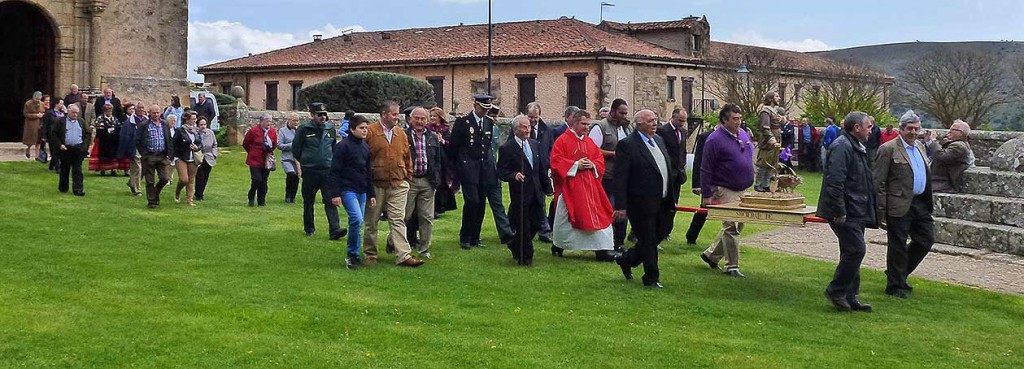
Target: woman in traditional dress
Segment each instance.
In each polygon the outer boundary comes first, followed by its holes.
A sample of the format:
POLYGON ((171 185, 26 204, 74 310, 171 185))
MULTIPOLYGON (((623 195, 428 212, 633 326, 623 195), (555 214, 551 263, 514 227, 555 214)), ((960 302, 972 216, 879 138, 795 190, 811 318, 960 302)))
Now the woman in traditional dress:
POLYGON ((117 118, 113 116, 113 105, 109 103, 103 105, 103 113, 95 119, 93 125, 96 136, 89 160, 89 171, 99 171, 101 176, 106 176, 107 172, 112 176, 116 175, 115 170, 125 170, 126 177, 128 168, 127 162, 122 163, 118 161, 119 138, 121 123, 117 118))

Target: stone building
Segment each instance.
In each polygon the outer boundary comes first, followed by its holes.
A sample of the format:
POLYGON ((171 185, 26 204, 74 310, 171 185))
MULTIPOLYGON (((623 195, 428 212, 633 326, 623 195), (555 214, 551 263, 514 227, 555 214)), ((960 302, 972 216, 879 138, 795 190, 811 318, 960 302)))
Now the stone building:
MULTIPOLYGON (((709 74, 724 71, 733 74, 740 62, 736 56, 768 51, 786 61, 779 69, 778 89, 783 95, 798 96, 802 86, 795 81, 820 75, 833 62, 808 54, 711 41, 707 18, 689 17, 678 21, 635 23, 604 22, 598 25, 564 17, 559 19, 495 23, 493 41, 492 93, 506 116, 521 112, 528 102, 541 102, 544 119, 557 120, 565 105, 575 105, 595 112, 616 98, 625 98, 634 109, 650 108, 665 119, 674 107, 682 107, 694 113, 711 113, 721 102, 709 74)), ((226 91, 237 84, 246 88, 249 105, 256 109, 277 110, 304 110, 294 105, 296 95, 302 88, 347 72, 370 70, 402 73, 426 80, 434 86, 436 104, 450 111, 466 112, 473 93, 486 91, 487 63, 487 24, 352 33, 328 39, 315 38, 310 43, 204 66, 197 70, 216 88, 226 91)), ((885 86, 893 84, 891 77, 846 76, 885 86)))
POLYGON ((0 114, 0 141, 17 141, 21 139, 23 103, 30 98, 33 91, 41 91, 45 94, 64 96, 71 84, 77 84, 84 90, 99 91, 109 85, 120 98, 167 104, 171 95, 187 96, 187 42, 188 0, 163 0, 143 3, 127 0, 0 0, 0 34, 4 35, 0 52, 0 114))

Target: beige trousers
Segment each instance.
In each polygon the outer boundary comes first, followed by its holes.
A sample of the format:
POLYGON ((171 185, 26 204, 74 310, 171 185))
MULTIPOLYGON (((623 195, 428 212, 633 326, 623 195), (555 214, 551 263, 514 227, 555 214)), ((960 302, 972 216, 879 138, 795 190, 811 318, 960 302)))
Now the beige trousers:
MULTIPOLYGON (((745 224, 738 222, 723 221, 722 227, 716 239, 704 253, 709 258, 716 263, 724 257, 726 261, 725 270, 738 268, 739 252, 739 237, 745 224)), ((743 191, 734 191, 721 187, 717 187, 712 197, 712 201, 720 203, 730 203, 739 201, 743 191)))
POLYGON ((392 188, 375 187, 376 197, 376 206, 371 206, 369 199, 366 203, 365 220, 365 231, 363 243, 364 256, 368 258, 377 256, 378 223, 383 210, 387 213, 388 223, 390 228, 388 238, 396 249, 396 265, 410 258, 411 249, 406 234, 405 214, 410 184, 404 181, 398 187, 392 188))
POLYGON ((130 189, 133 194, 141 192, 139 187, 141 179, 141 156, 136 152, 135 156, 130 160, 130 165, 129 174, 128 185, 130 189))
POLYGON ((407 222, 415 216, 418 217, 419 225, 419 253, 423 254, 429 252, 431 244, 434 209, 435 193, 435 189, 430 183, 428 178, 414 178, 410 183, 405 213, 407 222))
POLYGON ((175 162, 175 166, 178 176, 178 180, 175 191, 175 198, 179 198, 182 187, 186 189, 186 201, 190 204, 194 202, 195 182, 196 182, 195 177, 198 167, 196 162, 188 162, 180 159, 175 162))

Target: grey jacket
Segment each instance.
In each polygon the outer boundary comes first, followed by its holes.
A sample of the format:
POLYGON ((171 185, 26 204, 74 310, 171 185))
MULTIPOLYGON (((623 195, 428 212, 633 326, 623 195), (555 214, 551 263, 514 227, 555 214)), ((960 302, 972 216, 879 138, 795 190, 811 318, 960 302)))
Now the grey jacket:
POLYGON ((208 128, 200 131, 199 134, 201 136, 200 145, 200 149, 202 153, 202 160, 210 166, 212 167, 216 165, 216 159, 219 154, 219 149, 215 132, 208 128))
POLYGON ((294 155, 292 147, 295 136, 295 130, 291 129, 285 126, 278 130, 277 143, 281 153, 280 158, 282 166, 286 173, 291 173, 296 171, 294 163, 294 155))

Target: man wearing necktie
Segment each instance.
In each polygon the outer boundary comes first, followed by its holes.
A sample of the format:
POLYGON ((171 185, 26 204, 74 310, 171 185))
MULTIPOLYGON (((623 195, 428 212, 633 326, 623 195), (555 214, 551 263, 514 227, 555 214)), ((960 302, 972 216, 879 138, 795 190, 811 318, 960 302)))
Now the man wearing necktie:
MULTIPOLYGON (((663 125, 657 129, 657 135, 661 137, 665 145, 666 150, 669 155, 670 179, 669 192, 674 204, 679 204, 680 188, 686 181, 686 155, 685 144, 687 140, 687 130, 686 126, 688 115, 686 110, 681 108, 677 108, 672 111, 672 115, 669 123, 663 125)), ((670 235, 673 227, 671 222, 669 225, 669 233, 670 235)))
POLYGON ((507 245, 518 265, 532 266, 534 253, 533 238, 543 222, 543 214, 537 210, 542 209, 547 195, 552 193, 551 185, 547 178, 547 166, 541 156, 538 141, 530 138, 531 122, 527 116, 519 115, 513 119, 515 136, 500 147, 497 165, 498 178, 509 183, 510 204, 508 214, 514 233, 513 240, 507 245))
POLYGON ((907 278, 923 260, 930 250, 934 241, 932 211, 933 207, 929 171, 925 148, 917 139, 921 126, 920 118, 911 110, 905 113, 900 119, 899 126, 900 138, 891 140, 880 146, 872 168, 877 194, 878 217, 883 220, 883 228, 887 229, 888 243, 886 276, 887 281, 886 293, 899 298, 908 298, 913 287, 907 282, 907 278), (908 236, 912 242, 907 243, 908 236))

